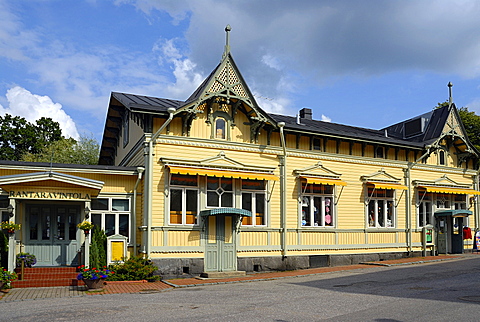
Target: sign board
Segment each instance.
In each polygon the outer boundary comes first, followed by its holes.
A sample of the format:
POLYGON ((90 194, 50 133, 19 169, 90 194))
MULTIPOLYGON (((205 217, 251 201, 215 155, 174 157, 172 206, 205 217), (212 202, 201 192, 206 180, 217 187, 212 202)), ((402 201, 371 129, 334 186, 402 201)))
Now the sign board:
POLYGON ((480 231, 478 231, 475 233, 474 248, 475 249, 478 251, 480 250, 480 231))

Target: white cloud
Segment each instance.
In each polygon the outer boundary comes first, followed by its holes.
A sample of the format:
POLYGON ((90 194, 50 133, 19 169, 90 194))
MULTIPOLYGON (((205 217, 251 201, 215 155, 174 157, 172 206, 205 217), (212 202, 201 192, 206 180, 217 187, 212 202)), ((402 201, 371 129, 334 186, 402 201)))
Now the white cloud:
POLYGON ((176 39, 171 39, 169 40, 161 40, 156 43, 153 50, 159 54, 159 63, 167 65, 171 67, 175 81, 167 86, 167 91, 165 94, 177 99, 184 100, 188 98, 201 83, 205 77, 196 70, 197 65, 191 60, 181 53, 180 47, 176 45, 176 39))
POLYGON ((331 118, 322 114, 321 119, 321 121, 327 122, 331 122, 331 118))
POLYGON ((48 117, 59 123, 62 130, 62 134, 66 137, 71 137, 78 139, 79 135, 75 124, 69 115, 67 115, 63 109, 61 104, 55 103, 47 96, 36 95, 21 87, 15 86, 7 91, 6 95, 9 105, 6 109, 0 105, 0 113, 4 115, 7 113, 16 116, 24 117, 28 121, 33 123, 34 122, 42 117, 48 117))

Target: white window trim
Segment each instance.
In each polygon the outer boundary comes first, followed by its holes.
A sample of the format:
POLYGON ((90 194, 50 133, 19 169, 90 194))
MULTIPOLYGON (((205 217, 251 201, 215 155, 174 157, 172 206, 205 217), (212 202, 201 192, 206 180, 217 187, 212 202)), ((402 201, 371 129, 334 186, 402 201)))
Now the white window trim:
POLYGON ((199 213, 200 195, 200 188, 193 186, 189 186, 171 185, 169 190, 168 201, 168 213, 167 211, 168 217, 168 225, 179 226, 198 226, 200 222, 199 213), (171 204, 171 190, 182 190, 182 223, 178 224, 179 223, 171 223, 171 216, 170 212, 171 212, 170 208, 171 204), (196 191, 197 195, 197 218, 196 223, 192 224, 186 223, 187 194, 187 190, 196 191))
POLYGON ((268 226, 268 208, 267 191, 266 189, 262 190, 257 190, 243 189, 241 190, 240 191, 240 203, 243 207, 243 195, 244 193, 248 193, 252 195, 252 224, 250 225, 246 224, 242 224, 242 226, 247 227, 263 227, 268 226), (256 223, 256 202, 257 194, 263 194, 264 204, 264 224, 258 225, 256 223))
MULTIPOLYGON (((367 196, 366 197, 365 211, 366 215, 366 227, 369 229, 374 229, 378 228, 383 229, 392 229, 396 228, 397 224, 397 215, 395 203, 396 199, 396 192, 394 189, 392 197, 377 197, 368 195, 368 187, 366 191, 367 196), (379 216, 378 215, 378 201, 383 201, 384 218, 385 222, 385 226, 381 226, 378 221, 379 216), (371 202, 375 202, 375 225, 373 226, 370 225, 370 221, 369 206, 371 202), (388 202, 392 202, 392 219, 391 226, 387 225, 388 215, 387 217, 388 211, 388 202)), ((386 189, 374 189, 374 192, 380 190, 388 190, 386 189)))
POLYGON ((132 203, 131 196, 125 195, 118 196, 120 195, 110 196, 112 195, 105 196, 101 195, 91 199, 109 199, 108 204, 108 210, 99 210, 91 209, 90 217, 91 216, 99 214, 101 223, 101 229, 105 231, 105 227, 106 217, 107 214, 115 214, 115 231, 114 235, 119 234, 120 224, 120 215, 128 215, 129 228, 128 229, 128 238, 129 246, 132 236, 132 229, 134 225, 132 222, 132 203), (112 210, 113 206, 113 199, 117 199, 128 200, 128 211, 124 211, 112 210))

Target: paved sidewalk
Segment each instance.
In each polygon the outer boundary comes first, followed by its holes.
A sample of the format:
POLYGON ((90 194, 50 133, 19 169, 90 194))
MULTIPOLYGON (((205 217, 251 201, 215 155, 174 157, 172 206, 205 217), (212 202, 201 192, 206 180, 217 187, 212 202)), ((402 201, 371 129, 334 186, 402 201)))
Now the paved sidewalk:
POLYGON ((229 283, 250 282, 264 280, 270 280, 283 278, 305 276, 340 271, 366 268, 366 265, 372 265, 387 266, 417 264, 464 258, 465 257, 479 255, 474 253, 473 254, 451 255, 446 255, 408 258, 375 262, 371 262, 354 265, 316 268, 301 270, 277 272, 256 273, 247 275, 243 277, 219 279, 203 279, 195 278, 175 279, 153 282, 140 281, 132 282, 107 282, 103 289, 99 290, 89 290, 84 286, 51 287, 39 288, 21 288, 11 289, 6 292, 0 290, 0 302, 16 301, 23 300, 32 300, 46 298, 72 297, 121 293, 151 293, 169 290, 176 288, 197 286, 202 285, 225 284, 229 283))

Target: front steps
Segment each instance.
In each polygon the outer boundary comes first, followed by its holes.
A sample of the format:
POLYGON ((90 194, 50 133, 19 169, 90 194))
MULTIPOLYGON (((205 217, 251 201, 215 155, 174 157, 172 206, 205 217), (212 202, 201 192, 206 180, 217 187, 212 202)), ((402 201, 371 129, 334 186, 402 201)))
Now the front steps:
POLYGON ((66 286, 72 286, 83 285, 83 282, 77 280, 76 278, 78 274, 75 267, 35 267, 31 268, 24 268, 24 273, 23 280, 21 280, 21 269, 18 268, 15 270, 19 277, 16 281, 11 282, 11 286, 14 288, 45 287, 66 286))
POLYGON ((204 272, 200 274, 200 277, 203 278, 212 278, 216 279, 227 278, 242 277, 246 276, 246 271, 226 271, 224 272, 204 272))

